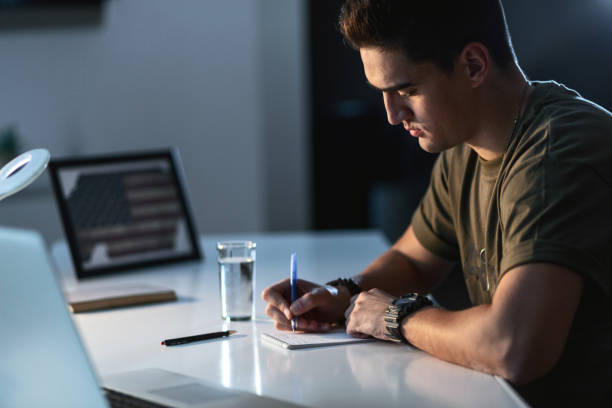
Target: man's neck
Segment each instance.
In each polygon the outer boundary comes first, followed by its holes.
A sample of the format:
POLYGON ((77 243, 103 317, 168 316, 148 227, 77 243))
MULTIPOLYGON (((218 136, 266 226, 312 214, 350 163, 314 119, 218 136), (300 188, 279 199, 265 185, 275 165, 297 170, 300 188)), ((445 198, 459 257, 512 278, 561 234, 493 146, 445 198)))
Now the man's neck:
POLYGON ((513 66, 509 72, 495 72, 489 82, 483 88, 477 98, 478 125, 475 135, 466 142, 481 158, 488 161, 496 158, 502 155, 511 137, 515 131, 515 122, 522 114, 532 89, 523 73, 518 66, 513 66))

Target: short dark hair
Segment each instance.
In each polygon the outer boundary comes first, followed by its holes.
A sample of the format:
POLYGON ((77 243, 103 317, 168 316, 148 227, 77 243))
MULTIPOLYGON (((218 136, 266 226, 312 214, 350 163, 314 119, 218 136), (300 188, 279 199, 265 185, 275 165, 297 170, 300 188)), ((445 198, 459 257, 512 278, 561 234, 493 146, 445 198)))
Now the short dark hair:
POLYGON ((339 21, 339 28, 347 42, 355 49, 372 46, 388 50, 403 51, 407 58, 414 62, 432 62, 448 72, 452 71, 455 59, 469 42, 479 42, 486 46, 494 62, 503 69, 509 66, 516 58, 512 45, 502 5, 500 0, 346 0, 341 10, 339 21))

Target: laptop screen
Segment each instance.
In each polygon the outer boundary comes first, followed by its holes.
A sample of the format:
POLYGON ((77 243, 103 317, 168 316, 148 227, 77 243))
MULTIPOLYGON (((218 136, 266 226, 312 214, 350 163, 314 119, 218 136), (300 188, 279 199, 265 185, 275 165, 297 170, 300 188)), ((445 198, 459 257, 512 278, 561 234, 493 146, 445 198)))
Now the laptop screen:
POLYGON ((106 407, 94 375, 69 314, 50 265, 42 238, 37 233, 0 227, 0 257, 2 264, 0 271, 0 322, 4 339, 0 352, 0 407, 35 407, 39 406, 56 407, 106 407))

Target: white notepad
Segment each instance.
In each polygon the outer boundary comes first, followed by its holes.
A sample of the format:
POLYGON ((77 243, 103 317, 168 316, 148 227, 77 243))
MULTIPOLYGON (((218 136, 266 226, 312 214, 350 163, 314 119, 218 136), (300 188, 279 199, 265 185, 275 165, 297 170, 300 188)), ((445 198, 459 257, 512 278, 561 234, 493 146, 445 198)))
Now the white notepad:
POLYGON ((297 349, 330 346, 346 344, 368 342, 376 340, 372 338, 365 339, 352 337, 345 332, 343 328, 325 333, 299 333, 276 331, 262 332, 261 335, 262 340, 272 343, 287 349, 297 349))

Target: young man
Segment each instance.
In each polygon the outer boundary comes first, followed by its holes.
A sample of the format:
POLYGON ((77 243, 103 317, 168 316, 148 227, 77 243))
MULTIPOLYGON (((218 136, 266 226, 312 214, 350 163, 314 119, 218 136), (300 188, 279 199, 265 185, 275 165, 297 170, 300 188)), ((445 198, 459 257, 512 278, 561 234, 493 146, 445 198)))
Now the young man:
POLYGON ((303 296, 290 305, 287 280, 265 289, 261 296, 269 303, 266 311, 280 329, 290 329, 290 318, 297 316, 300 330, 326 331, 338 320, 345 321, 348 334, 408 343, 441 359, 507 378, 531 404, 612 402, 612 306, 610 295, 612 280, 612 114, 555 82, 528 82, 515 59, 501 4, 496 0, 443 1, 377 0, 347 0, 341 12, 340 27, 345 39, 360 53, 368 83, 382 93, 389 123, 402 125, 426 152, 441 152, 432 173, 430 185, 406 232, 393 246, 354 278, 337 280, 322 286, 300 280, 303 296), (432 306, 424 296, 460 261, 473 306, 459 312, 432 306))

